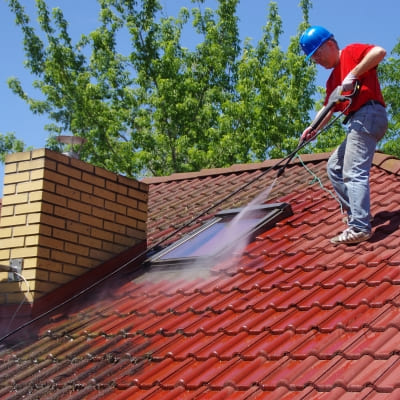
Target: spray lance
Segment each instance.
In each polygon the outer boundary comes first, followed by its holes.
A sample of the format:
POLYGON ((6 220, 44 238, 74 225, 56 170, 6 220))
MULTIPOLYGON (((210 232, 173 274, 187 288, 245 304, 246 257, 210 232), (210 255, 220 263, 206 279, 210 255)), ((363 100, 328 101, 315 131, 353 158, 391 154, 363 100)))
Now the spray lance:
POLYGON ((337 104, 341 102, 347 101, 349 102, 345 110, 329 124, 327 125, 315 135, 311 139, 307 140, 300 139, 297 148, 288 156, 285 164, 280 168, 278 172, 277 177, 281 176, 288 165, 300 149, 301 149, 317 136, 324 131, 330 128, 335 121, 349 108, 352 102, 353 97, 359 92, 360 86, 359 80, 357 81, 352 92, 348 94, 343 94, 343 87, 340 85, 335 88, 331 94, 326 105, 317 115, 310 125, 311 131, 316 130, 333 107, 337 104))

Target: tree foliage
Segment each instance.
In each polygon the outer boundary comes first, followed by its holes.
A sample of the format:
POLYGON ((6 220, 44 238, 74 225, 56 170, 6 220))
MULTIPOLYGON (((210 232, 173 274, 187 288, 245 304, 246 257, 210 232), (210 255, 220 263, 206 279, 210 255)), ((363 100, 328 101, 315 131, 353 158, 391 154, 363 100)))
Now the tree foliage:
MULTIPOLYGON (((24 35, 26 66, 35 77, 34 86, 42 92, 40 99, 31 98, 16 77, 9 80, 9 87, 28 103, 33 113, 47 115, 52 122, 46 128, 50 134, 47 146, 57 149, 56 135, 70 133, 87 139, 80 156, 88 162, 131 177, 147 175, 165 175, 173 172, 192 171, 207 167, 222 167, 235 163, 256 161, 287 155, 297 144, 299 136, 315 110, 314 99, 317 93, 315 83, 316 67, 301 54, 298 43, 299 35, 307 27, 311 0, 300 0, 299 7, 303 20, 285 52, 281 47, 282 23, 276 2, 271 2, 266 10, 266 21, 261 39, 254 45, 248 39, 242 44, 239 37, 237 7, 239 0, 218 0, 216 10, 205 7, 206 0, 190 0, 196 5, 190 9, 182 7, 177 17, 165 16, 158 0, 99 0, 99 27, 73 44, 68 32, 68 24, 59 8, 49 10, 44 0, 35 0, 40 32, 35 31, 19 0, 8 0, 9 7, 24 35), (190 25, 200 40, 193 50, 182 46, 182 32, 190 25), (121 50, 121 37, 129 38, 129 48, 121 50)), ((343 129, 337 126, 338 135, 321 138, 308 150, 323 151, 335 145, 343 129)))

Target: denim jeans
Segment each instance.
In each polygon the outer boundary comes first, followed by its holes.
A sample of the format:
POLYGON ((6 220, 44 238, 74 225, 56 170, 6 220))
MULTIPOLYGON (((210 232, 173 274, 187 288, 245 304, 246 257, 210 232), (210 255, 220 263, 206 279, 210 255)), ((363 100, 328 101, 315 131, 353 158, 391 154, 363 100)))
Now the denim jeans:
POLYGON ((370 217, 370 199, 369 176, 376 145, 386 132, 388 124, 386 109, 380 104, 368 105, 361 108, 351 117, 347 126, 347 134, 345 139, 329 158, 327 166, 328 175, 337 194, 344 210, 347 211, 348 216, 349 226, 361 231, 370 232, 371 228, 370 217))

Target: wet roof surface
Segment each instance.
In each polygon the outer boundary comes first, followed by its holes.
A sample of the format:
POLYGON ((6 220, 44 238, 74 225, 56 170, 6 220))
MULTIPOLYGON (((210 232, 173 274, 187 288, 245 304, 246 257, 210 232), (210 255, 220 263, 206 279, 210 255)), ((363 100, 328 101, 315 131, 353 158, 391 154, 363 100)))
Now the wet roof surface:
MULTIPOLYGON (((377 154, 371 174, 371 190, 374 234, 370 241, 353 246, 332 246, 329 238, 345 228, 338 204, 329 192, 331 188, 325 176, 326 155, 305 158, 308 168, 321 179, 323 186, 298 162, 291 165, 272 187, 267 201, 289 202, 294 213, 247 245, 243 253, 233 254, 231 259, 207 266, 164 269, 152 268, 126 269, 83 298, 42 318, 40 322, 28 328, 34 339, 25 338, 24 332, 16 332, 13 344, 5 342, 0 349, 0 397, 6 399, 36 398, 57 399, 325 399, 395 399, 400 397, 400 252, 399 248, 400 196, 399 161, 377 154)), ((168 243, 199 224, 198 220, 172 237, 171 232, 264 171, 268 163, 150 179, 149 228, 149 248, 166 238, 168 243)), ((270 187, 276 176, 276 170, 271 170, 245 189, 202 217, 203 221, 218 210, 242 206, 270 187)))

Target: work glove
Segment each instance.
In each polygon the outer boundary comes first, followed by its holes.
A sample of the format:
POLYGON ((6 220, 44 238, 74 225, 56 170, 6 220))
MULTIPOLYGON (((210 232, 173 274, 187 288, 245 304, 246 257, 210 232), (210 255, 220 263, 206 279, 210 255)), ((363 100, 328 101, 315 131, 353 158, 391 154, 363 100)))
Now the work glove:
POLYGON ((342 82, 342 87, 343 91, 347 92, 348 91, 352 91, 354 88, 357 81, 357 77, 352 73, 350 72, 344 79, 342 82))
POLYGON ((314 138, 317 133, 316 129, 315 131, 311 126, 308 126, 303 132, 301 136, 300 143, 307 141, 308 141, 314 138))

